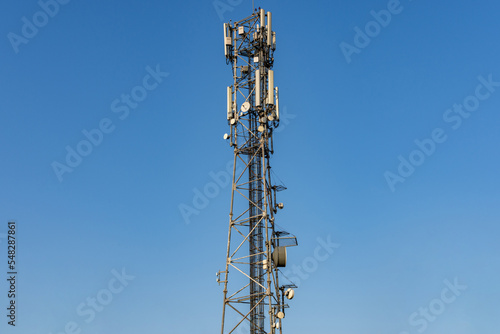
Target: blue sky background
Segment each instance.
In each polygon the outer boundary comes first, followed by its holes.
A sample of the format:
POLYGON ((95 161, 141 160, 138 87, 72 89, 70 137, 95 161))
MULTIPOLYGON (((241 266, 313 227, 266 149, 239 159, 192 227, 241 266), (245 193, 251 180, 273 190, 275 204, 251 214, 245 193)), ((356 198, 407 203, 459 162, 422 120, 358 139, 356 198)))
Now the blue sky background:
MULTIPOLYGON (((193 206, 194 195, 212 181, 209 172, 222 173, 233 152, 221 137, 228 129, 225 113, 226 86, 232 83, 231 69, 224 61, 222 23, 251 15, 251 1, 233 1, 221 19, 212 1, 70 1, 15 53, 7 34, 21 34, 24 16, 30 21, 41 8, 35 1, 5 1, 0 4, 1 60, 0 79, 0 204, 0 261, 6 272, 6 232, 9 219, 18 222, 18 315, 16 328, 6 325, 7 283, 0 284, 1 332, 60 334, 68 323, 75 322, 82 333, 219 333, 223 290, 216 285, 214 273, 224 268, 230 193, 230 186, 220 186, 217 195, 187 220, 179 213, 181 204, 193 206), (67 145, 74 149, 85 137, 81 131, 94 129, 107 117, 115 127, 72 172, 63 174, 61 183, 51 167, 54 161, 65 163, 67 145), (170 74, 123 120, 111 110, 112 101, 132 91, 155 66, 170 74), (135 278, 87 323, 75 310, 90 297, 96 297, 122 268, 135 278)), ((355 1, 301 2, 256 1, 255 5, 272 11, 277 40, 275 59, 275 81, 280 90, 281 107, 288 113, 275 137, 274 171, 289 189, 279 195, 286 208, 277 215, 277 223, 298 237, 300 246, 289 250, 289 268, 309 268, 285 317, 285 333, 399 334, 405 333, 497 334, 500 326, 500 242, 500 177, 500 86, 456 129, 442 118, 447 110, 475 93, 479 76, 500 81, 499 1, 440 2, 400 0, 400 12, 348 63, 339 46, 343 42, 354 45, 355 27, 363 29, 373 18, 369 11, 387 9, 388 0, 355 1), (439 127, 447 137, 403 183, 396 183, 392 192, 383 174, 387 172, 398 173, 399 155, 407 159, 417 147, 414 141, 428 138, 439 127), (418 314, 420 309, 438 305, 442 290, 455 279, 467 287, 430 322, 418 314), (326 237, 341 245, 325 261, 314 258, 314 251, 326 237)))

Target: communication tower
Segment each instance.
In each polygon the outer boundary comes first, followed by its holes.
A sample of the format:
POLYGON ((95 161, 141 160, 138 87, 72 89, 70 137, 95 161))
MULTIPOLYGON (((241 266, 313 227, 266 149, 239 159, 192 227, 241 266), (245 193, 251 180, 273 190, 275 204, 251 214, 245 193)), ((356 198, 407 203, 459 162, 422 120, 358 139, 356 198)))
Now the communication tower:
POLYGON ((298 245, 295 236, 279 229, 275 223, 275 216, 278 210, 283 208, 283 203, 277 203, 277 192, 286 189, 283 185, 273 184, 270 160, 273 153, 273 132, 279 125, 279 106, 278 87, 274 87, 274 52, 276 48, 276 35, 272 28, 272 14, 259 8, 250 16, 237 22, 224 24, 224 44, 226 63, 232 65, 233 84, 227 88, 227 118, 230 128, 230 133, 223 136, 234 150, 234 161, 226 263, 225 270, 217 272, 217 281, 224 284, 224 297, 221 333, 246 333, 255 334, 282 333, 282 324, 287 306, 285 299, 293 299, 295 285, 289 281, 286 285, 280 282, 281 274, 279 268, 286 266, 286 247, 298 245))

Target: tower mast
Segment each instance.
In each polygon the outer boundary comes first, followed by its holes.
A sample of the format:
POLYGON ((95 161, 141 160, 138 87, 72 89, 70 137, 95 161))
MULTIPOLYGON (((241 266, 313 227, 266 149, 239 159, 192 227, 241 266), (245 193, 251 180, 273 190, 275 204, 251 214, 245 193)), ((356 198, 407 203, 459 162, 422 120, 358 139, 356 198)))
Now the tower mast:
POLYGON ((276 36, 272 28, 272 14, 261 9, 244 19, 233 23, 224 23, 224 42, 226 62, 232 66, 233 84, 227 88, 227 118, 230 128, 230 134, 225 135, 234 151, 234 161, 226 263, 225 270, 218 272, 218 282, 224 284, 224 297, 221 333, 243 333, 244 328, 249 329, 250 334, 282 333, 282 320, 285 315, 285 298, 292 299, 294 294, 294 284, 280 285, 278 268, 286 266, 286 247, 297 245, 296 238, 283 231, 278 231, 275 225, 275 215, 278 209, 282 209, 284 204, 276 202, 276 193, 287 188, 272 183, 270 160, 273 153, 273 130, 279 126, 279 111, 278 88, 274 86, 274 74, 273 67, 276 44, 276 36))

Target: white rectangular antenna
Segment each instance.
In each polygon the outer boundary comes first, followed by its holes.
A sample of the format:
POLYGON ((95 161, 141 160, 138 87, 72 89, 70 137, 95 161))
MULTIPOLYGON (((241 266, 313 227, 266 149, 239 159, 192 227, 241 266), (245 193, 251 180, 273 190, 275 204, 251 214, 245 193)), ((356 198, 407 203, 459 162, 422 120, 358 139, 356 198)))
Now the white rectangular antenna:
POLYGON ((269 70, 268 75, 268 98, 267 103, 270 104, 274 104, 274 72, 273 70, 269 70))
POLYGON ((224 48, 225 56, 227 56, 227 24, 225 23, 223 24, 224 32, 224 48))
POLYGON ((261 104, 261 95, 260 82, 261 84, 260 75, 260 71, 258 68, 255 72, 255 104, 256 106, 260 106, 261 104))
POLYGON ((272 21, 271 12, 267 12, 267 44, 269 47, 272 43, 272 21))
POLYGON ((233 118, 233 110, 232 91, 232 86, 228 86, 227 89, 227 118, 228 120, 233 118))
POLYGON ((260 9, 260 26, 263 28, 265 25, 265 13, 264 9, 260 9))
POLYGON ((278 87, 275 87, 276 101, 276 117, 279 122, 279 98, 278 87))
POLYGON ((228 36, 228 31, 230 34, 230 29, 228 29, 229 24, 224 23, 224 39, 225 47, 224 45, 225 52, 225 56, 227 56, 228 49, 229 48, 227 47, 232 45, 232 40, 231 36, 228 36))

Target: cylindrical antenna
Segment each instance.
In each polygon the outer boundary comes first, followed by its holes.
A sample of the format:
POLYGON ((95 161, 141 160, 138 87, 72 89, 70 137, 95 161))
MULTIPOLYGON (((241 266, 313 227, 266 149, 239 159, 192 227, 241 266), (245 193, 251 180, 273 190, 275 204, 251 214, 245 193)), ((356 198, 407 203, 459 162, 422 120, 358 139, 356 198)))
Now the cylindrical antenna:
POLYGON ((260 24, 262 28, 265 26, 265 13, 264 9, 261 8, 260 11, 260 24))

